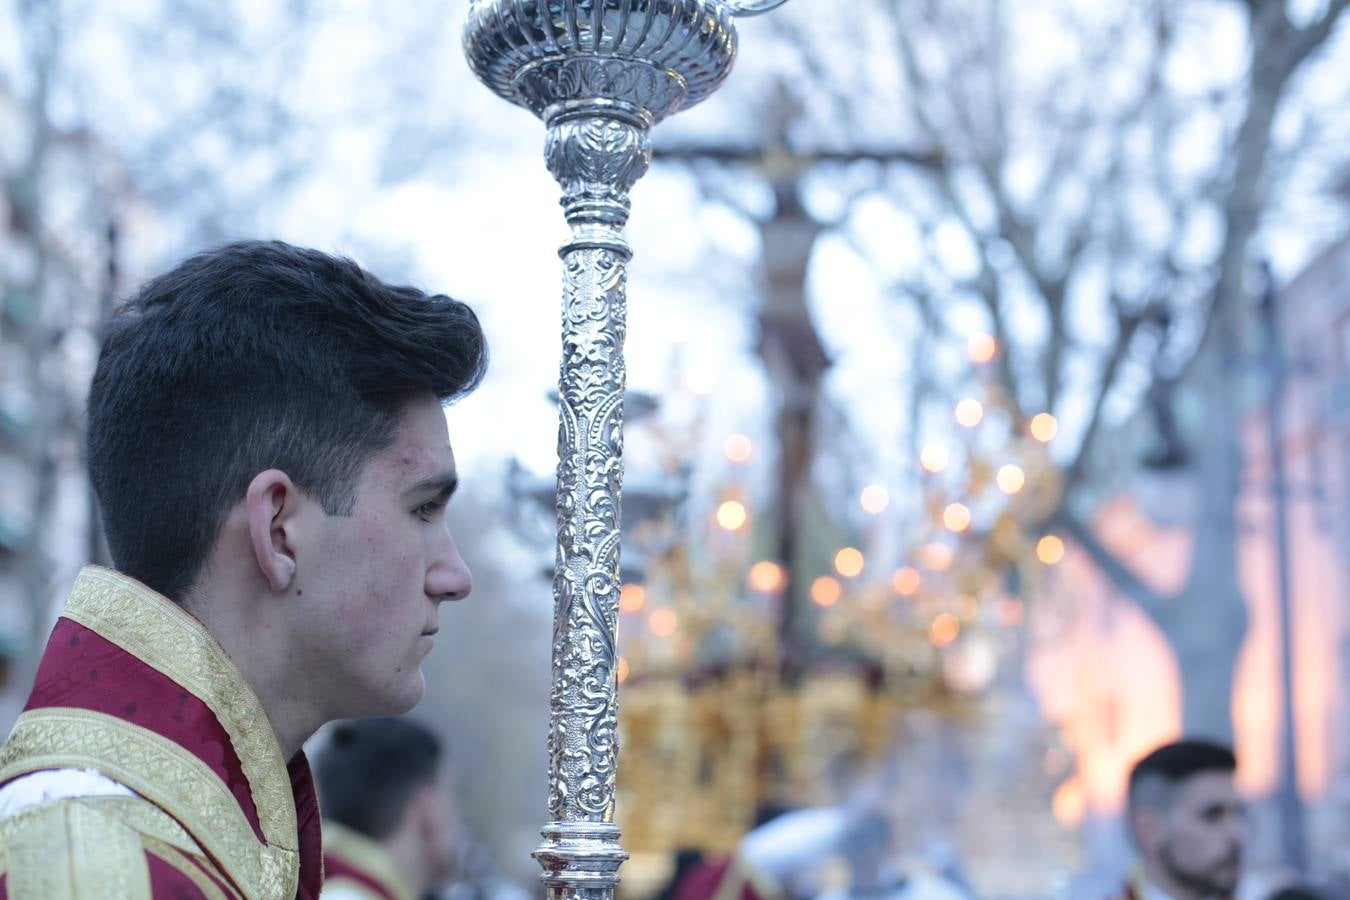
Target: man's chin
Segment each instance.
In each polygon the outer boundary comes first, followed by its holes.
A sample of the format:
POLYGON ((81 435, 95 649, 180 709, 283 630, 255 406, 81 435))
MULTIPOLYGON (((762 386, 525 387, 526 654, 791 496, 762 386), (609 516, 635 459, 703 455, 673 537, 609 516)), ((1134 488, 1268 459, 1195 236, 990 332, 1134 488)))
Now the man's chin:
POLYGON ((402 715, 410 711, 420 703, 426 693, 426 679, 419 666, 414 677, 409 678, 400 684, 387 686, 385 690, 377 694, 368 695, 365 702, 358 708, 349 708, 340 718, 360 719, 390 717, 402 715))
POLYGON ((426 681, 425 676, 419 665, 415 671, 415 677, 405 691, 397 698, 392 698, 391 707, 397 707, 387 715, 401 715, 410 711, 420 703, 426 692, 426 681))
POLYGON ((1241 870, 1240 863, 1221 867, 1212 873, 1210 880, 1213 892, 1225 894, 1232 893, 1237 887, 1240 880, 1241 870))

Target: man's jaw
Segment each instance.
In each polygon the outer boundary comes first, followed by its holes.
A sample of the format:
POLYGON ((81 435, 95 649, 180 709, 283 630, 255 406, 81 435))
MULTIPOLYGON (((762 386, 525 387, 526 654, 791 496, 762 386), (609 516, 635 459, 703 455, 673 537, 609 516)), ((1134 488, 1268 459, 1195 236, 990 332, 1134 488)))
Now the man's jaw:
POLYGON ((1241 866, 1241 854, 1234 854, 1224 859, 1204 872, 1187 871, 1179 865, 1171 853, 1164 852, 1160 859, 1164 871, 1177 885, 1202 897, 1227 894, 1235 889, 1240 876, 1241 866))

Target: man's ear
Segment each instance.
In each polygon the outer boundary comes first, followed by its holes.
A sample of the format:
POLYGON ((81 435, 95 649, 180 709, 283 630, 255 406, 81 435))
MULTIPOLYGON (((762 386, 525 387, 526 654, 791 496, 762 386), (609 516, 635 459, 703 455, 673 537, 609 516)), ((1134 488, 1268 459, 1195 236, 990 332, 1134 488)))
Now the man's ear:
POLYGON ((1142 807, 1127 814, 1127 824, 1130 835, 1137 847, 1143 851, 1147 851, 1156 844, 1162 825, 1159 811, 1148 807, 1142 807))
POLYGON ((290 586, 296 571, 295 551, 288 529, 292 526, 300 495, 298 490, 286 474, 276 469, 268 469, 255 476, 248 486, 245 501, 250 543, 260 571, 274 590, 283 592, 290 586))
POLYGON ((434 782, 420 786, 411 796, 408 804, 409 812, 414 818, 417 831, 423 838, 427 839, 434 836, 436 807, 440 800, 439 793, 434 782))

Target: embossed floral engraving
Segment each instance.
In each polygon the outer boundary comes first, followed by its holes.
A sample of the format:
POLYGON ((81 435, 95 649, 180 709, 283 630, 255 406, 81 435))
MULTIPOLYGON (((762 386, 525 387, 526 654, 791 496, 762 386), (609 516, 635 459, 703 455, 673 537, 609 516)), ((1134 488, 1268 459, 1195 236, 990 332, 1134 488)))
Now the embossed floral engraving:
MULTIPOLYGON (((651 152, 648 127, 638 114, 629 119, 607 115, 562 118, 550 123, 545 149, 545 156, 550 170, 563 188, 563 206, 570 222, 594 221, 612 225, 616 228, 609 237, 621 242, 620 230, 626 221, 629 207, 628 192, 650 166, 651 152)), ((570 290, 573 280, 570 276, 564 290, 570 290)), ((625 261, 616 261, 620 267, 625 261)))
POLYGON ((607 109, 587 114, 570 113, 551 120, 545 153, 550 168, 563 190, 563 206, 574 235, 560 251, 564 262, 557 489, 557 554, 554 583, 555 610, 550 730, 549 827, 537 854, 553 896, 609 896, 624 857, 613 821, 617 757, 616 632, 618 608, 623 397, 626 374, 623 352, 626 324, 626 266, 630 253, 622 233, 629 210, 628 191, 650 164, 649 118, 640 111, 607 109))
POLYGON ((618 98, 649 111, 657 122, 682 106, 688 91, 687 81, 679 73, 640 61, 632 62, 591 57, 569 57, 545 60, 522 71, 515 82, 515 90, 522 103, 537 115, 543 116, 555 104, 600 98, 618 98))

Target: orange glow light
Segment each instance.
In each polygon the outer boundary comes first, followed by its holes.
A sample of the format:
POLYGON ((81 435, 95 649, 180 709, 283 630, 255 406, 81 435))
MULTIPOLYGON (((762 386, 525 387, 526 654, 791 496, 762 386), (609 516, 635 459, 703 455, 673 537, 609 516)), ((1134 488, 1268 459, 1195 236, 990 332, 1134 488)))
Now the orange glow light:
POLYGON ((1000 468, 996 476, 996 482, 1000 490, 1010 495, 1015 494, 1024 487, 1026 479, 1024 471, 1018 466, 1013 464, 1007 464, 1000 468))
POLYGON ((971 525, 971 513, 968 507, 960 503, 952 503, 945 508, 942 516, 944 525, 951 531, 959 533, 964 531, 971 525))
POLYGON ((1048 565, 1053 565, 1061 561, 1065 554, 1065 546, 1062 540, 1054 535, 1046 535, 1039 540, 1036 547, 1036 553, 1039 560, 1048 565))
POLYGON ((744 505, 736 500, 729 500, 722 503, 718 508, 716 514, 716 519, 720 527, 729 531, 734 531, 744 526, 748 518, 748 514, 744 505))
POLYGON ((621 586, 619 606, 623 612, 632 613, 640 611, 646 604, 646 594, 645 589, 641 584, 630 583, 621 586))
POLYGON ((1045 443, 1051 441, 1058 432, 1058 424, 1056 418, 1048 412, 1038 414, 1031 419, 1029 427, 1032 435, 1036 440, 1045 443))
POLYGON ((828 576, 821 576, 813 582, 810 591, 811 598, 818 606, 827 607, 837 603, 842 594, 842 588, 840 584, 835 578, 828 576))
POLYGON ((943 572, 950 568, 954 555, 952 549, 944 544, 935 542, 929 544, 924 547, 921 555, 923 563, 928 569, 937 572, 943 572))
POLYGON ((1077 778, 1071 778, 1060 785, 1053 795, 1052 802, 1052 808, 1053 814, 1058 822, 1065 827, 1076 827, 1081 821, 1086 811, 1086 796, 1081 783, 1077 778))
POLYGON ((650 630, 659 637, 669 637, 674 634, 678 627, 678 618, 672 610, 666 609, 657 609, 651 613, 648 622, 650 630))
POLYGON ((834 560, 835 569, 842 577, 854 577, 861 573, 865 564, 864 556, 857 548, 845 547, 836 554, 834 560))
POLYGON ((733 434, 726 441, 724 445, 724 451, 727 458, 736 463, 743 463, 751 457, 753 449, 753 445, 749 437, 743 434, 733 434))
POLYGON ((949 613, 943 613, 936 616, 929 628, 929 642, 935 646, 943 647, 952 643, 959 634, 961 626, 957 618, 949 613))
POLYGON ((888 507, 890 500, 889 494, 885 487, 877 484, 872 484, 864 488, 860 496, 860 504, 865 511, 874 515, 882 513, 888 507))
POLYGON ((977 364, 983 364, 992 360, 997 353, 998 347, 996 340, 990 335, 986 333, 977 333, 969 338, 967 342, 967 353, 970 360, 977 364))
POLYGON ((626 658, 620 657, 617 666, 617 680, 619 684, 623 684, 628 679, 630 672, 630 665, 626 658))
POLYGON ((950 460, 950 453, 944 445, 937 443, 926 445, 921 451, 920 460, 921 464, 925 470, 931 473, 937 473, 943 471, 947 466, 950 460))
POLYGON ((972 428, 978 425, 983 418, 984 410, 980 402, 972 398, 964 398, 956 405, 954 414, 957 422, 964 427, 972 428))
POLYGON ((749 570, 748 583, 752 589, 762 592, 774 592, 782 589, 785 585, 786 577, 783 567, 777 563, 768 560, 755 563, 749 570))
POLYGON ((906 596, 910 596, 917 592, 921 584, 921 577, 919 572, 912 567, 907 566, 899 569, 894 573, 892 580, 892 586, 896 593, 906 596))

